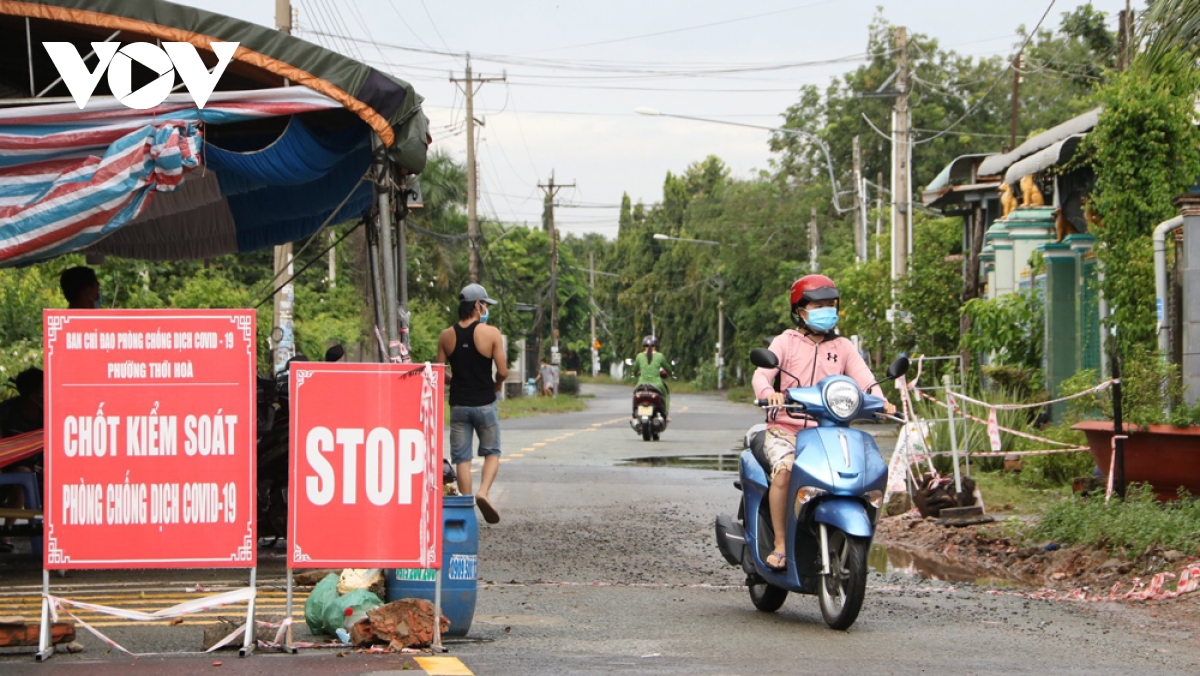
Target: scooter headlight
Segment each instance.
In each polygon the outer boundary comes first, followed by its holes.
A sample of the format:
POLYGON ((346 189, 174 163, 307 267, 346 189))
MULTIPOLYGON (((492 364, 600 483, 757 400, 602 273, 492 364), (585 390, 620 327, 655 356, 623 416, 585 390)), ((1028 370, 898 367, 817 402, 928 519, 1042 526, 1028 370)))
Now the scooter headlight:
POLYGON ((844 420, 853 418, 860 408, 862 403, 862 393, 856 384, 845 380, 839 380, 832 383, 825 389, 824 394, 826 408, 835 416, 844 420))

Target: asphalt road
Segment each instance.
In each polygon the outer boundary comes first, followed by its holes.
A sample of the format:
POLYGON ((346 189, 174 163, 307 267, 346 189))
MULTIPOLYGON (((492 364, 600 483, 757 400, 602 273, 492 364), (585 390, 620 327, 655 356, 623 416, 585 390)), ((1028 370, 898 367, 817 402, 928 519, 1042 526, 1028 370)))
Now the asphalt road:
MULTIPOLYGON (((501 524, 481 527, 479 603, 468 639, 448 642, 451 656, 466 666, 418 664, 401 657, 314 652, 298 655, 144 657, 136 660, 120 656, 81 630, 85 652, 34 665, 29 655, 0 657, 0 673, 135 674, 213 672, 219 659, 221 671, 239 673, 401 673, 467 673, 501 675, 600 673, 657 674, 919 674, 948 671, 958 674, 1200 674, 1196 628, 1166 626, 1128 605, 1063 603, 1028 599, 1017 590, 991 590, 915 579, 893 573, 872 573, 865 606, 856 625, 846 633, 829 630, 822 622, 815 598, 792 595, 778 614, 755 612, 738 573, 721 559, 712 540, 714 514, 736 510, 738 495, 732 485, 737 443, 758 412, 711 396, 674 396, 673 423, 659 442, 644 442, 628 427, 629 389, 593 386, 587 412, 504 421, 502 444, 506 454, 492 496, 503 517, 501 524), (704 455, 704 470, 631 459, 704 455)), ((198 581, 210 588, 240 584, 227 573, 190 572, 149 574, 125 572, 71 573, 53 584, 63 595, 158 608, 189 597, 186 588, 198 581)), ((134 626, 81 614, 133 650, 167 652, 199 649, 201 618, 175 626, 134 626)), ((37 562, 12 556, 0 560, 0 615, 37 613, 37 562)), ((260 553, 261 608, 268 615, 281 612, 282 548, 260 553)), ((236 615, 235 608, 210 615, 236 615)))

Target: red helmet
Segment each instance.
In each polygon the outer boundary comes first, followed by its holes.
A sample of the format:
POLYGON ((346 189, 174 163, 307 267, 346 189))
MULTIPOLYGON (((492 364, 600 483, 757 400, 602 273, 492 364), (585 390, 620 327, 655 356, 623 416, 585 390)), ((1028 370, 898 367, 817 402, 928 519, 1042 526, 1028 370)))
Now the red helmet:
POLYGON ((800 305, 815 301, 828 300, 840 300, 840 295, 834 282, 827 276, 816 274, 810 274, 799 279, 792 285, 790 296, 791 307, 795 309, 800 305))

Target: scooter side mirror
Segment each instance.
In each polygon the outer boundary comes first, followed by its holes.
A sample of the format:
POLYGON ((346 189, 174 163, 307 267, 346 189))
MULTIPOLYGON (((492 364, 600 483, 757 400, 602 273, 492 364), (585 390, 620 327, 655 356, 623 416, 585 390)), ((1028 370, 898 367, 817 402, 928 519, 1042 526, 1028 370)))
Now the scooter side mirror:
POLYGON ((677 366, 679 362, 680 361, 676 358, 677 359, 672 359, 670 362, 670 366, 674 367, 673 368, 677 366))
POLYGON ((888 379, 891 380, 904 376, 908 371, 910 364, 909 360, 906 356, 901 356, 891 363, 888 368, 886 374, 888 379))
POLYGON ((343 346, 339 344, 336 344, 327 349, 324 358, 324 362, 336 362, 341 360, 345 355, 345 350, 343 346))
POLYGON ((635 364, 634 363, 633 359, 629 358, 628 358, 624 360, 624 364, 627 366, 632 366, 635 364))
POLYGON ((772 352, 765 348, 756 348, 751 351, 750 360, 752 364, 760 368, 774 369, 779 367, 779 362, 777 356, 772 352))

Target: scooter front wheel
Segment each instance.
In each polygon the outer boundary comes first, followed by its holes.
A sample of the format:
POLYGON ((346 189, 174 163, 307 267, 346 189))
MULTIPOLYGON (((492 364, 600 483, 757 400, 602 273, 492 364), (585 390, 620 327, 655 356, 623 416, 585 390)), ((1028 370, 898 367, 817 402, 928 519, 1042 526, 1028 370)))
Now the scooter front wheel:
POLYGON ((774 586, 762 580, 756 583, 752 582, 748 585, 750 598, 755 607, 760 611, 769 613, 777 611, 783 604, 788 594, 787 590, 774 586))
POLYGON ((837 529, 828 527, 829 562, 830 572, 820 580, 819 601, 823 618, 830 628, 841 630, 848 629, 856 620, 864 601, 867 575, 867 540, 850 536, 837 529))

